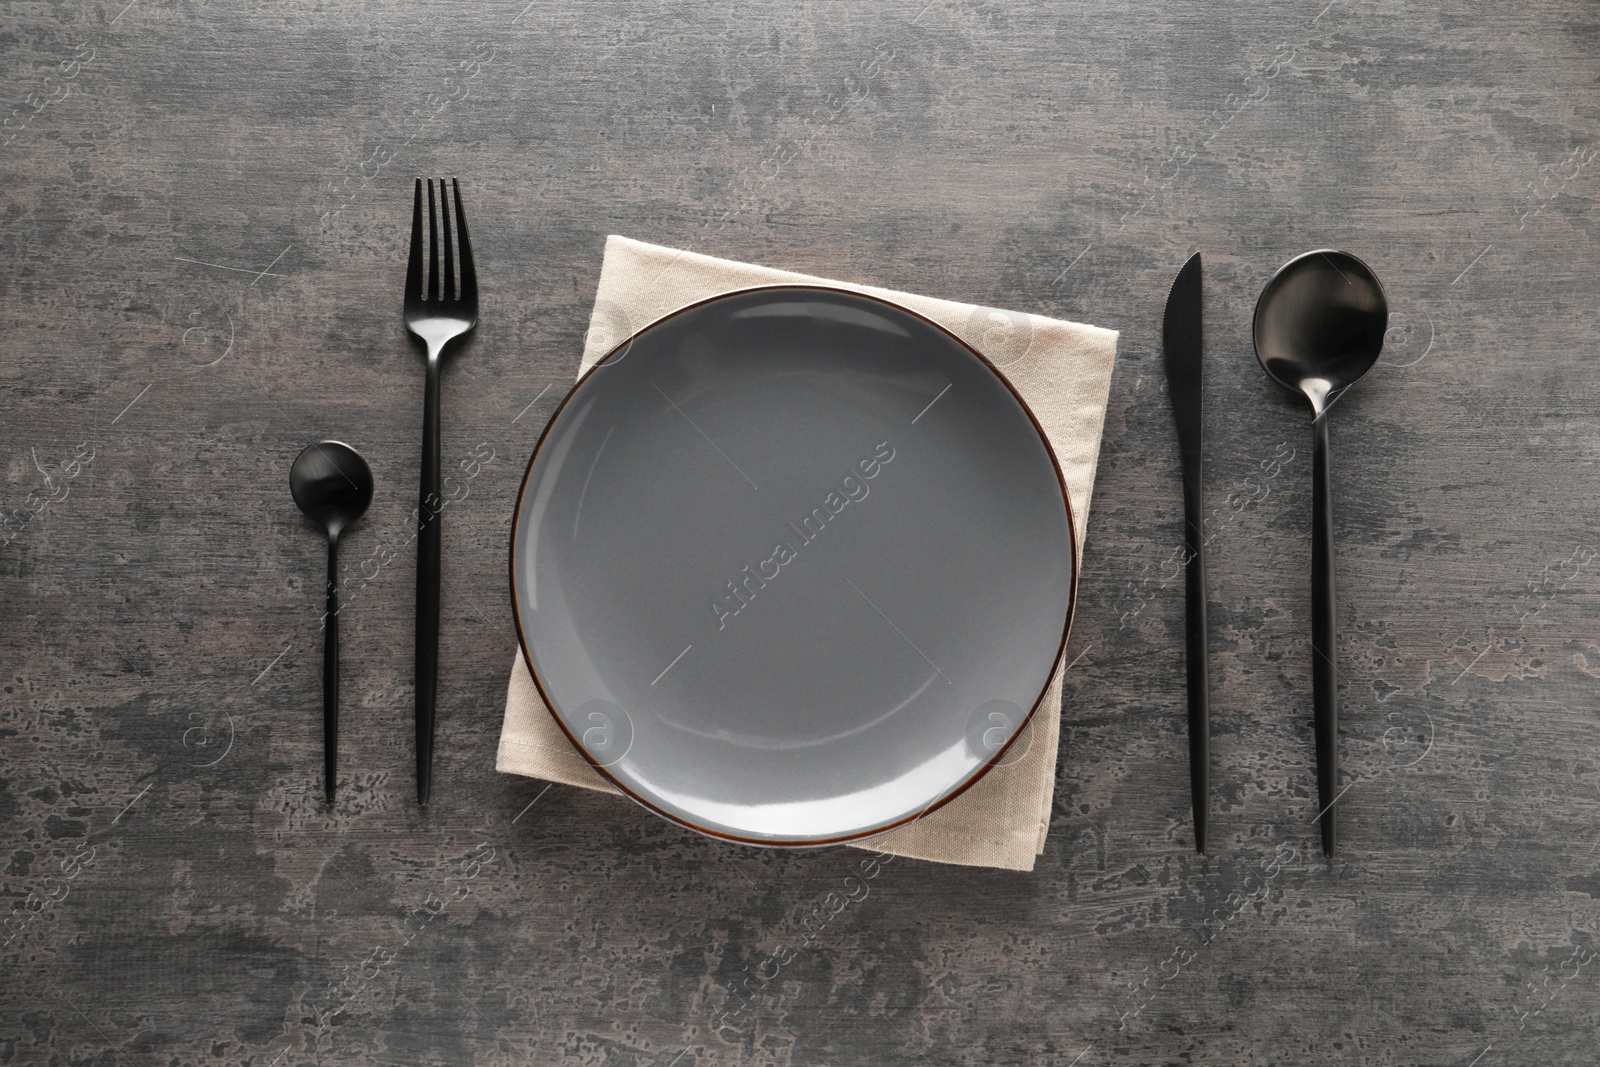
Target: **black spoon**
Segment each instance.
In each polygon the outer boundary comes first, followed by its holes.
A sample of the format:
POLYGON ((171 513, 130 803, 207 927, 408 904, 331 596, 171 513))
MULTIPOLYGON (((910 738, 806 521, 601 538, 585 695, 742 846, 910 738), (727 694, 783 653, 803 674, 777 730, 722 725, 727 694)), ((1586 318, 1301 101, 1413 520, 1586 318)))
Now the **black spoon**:
POLYGON ((362 456, 349 446, 337 441, 326 441, 306 447, 294 462, 290 474, 290 490, 299 509, 326 529, 329 543, 324 653, 324 701, 325 787, 327 801, 332 805, 335 790, 337 761, 339 660, 338 647, 337 545, 342 530, 365 514, 373 496, 374 482, 370 468, 362 456))
POLYGON ((1256 305, 1253 332, 1257 357, 1267 374, 1284 387, 1305 394, 1313 409, 1313 615, 1312 622, 1314 710, 1321 835, 1324 854, 1332 857, 1336 842, 1335 806, 1338 775, 1335 570, 1326 414, 1332 402, 1370 370, 1380 355, 1388 317, 1386 296, 1374 273, 1355 256, 1332 250, 1316 250, 1290 260, 1268 282, 1256 305))

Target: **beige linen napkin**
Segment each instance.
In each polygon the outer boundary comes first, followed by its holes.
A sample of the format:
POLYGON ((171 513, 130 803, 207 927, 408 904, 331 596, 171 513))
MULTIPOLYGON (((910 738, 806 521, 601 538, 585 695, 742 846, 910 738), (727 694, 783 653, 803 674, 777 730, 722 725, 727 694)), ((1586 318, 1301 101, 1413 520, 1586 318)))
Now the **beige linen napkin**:
MULTIPOLYGON (((879 297, 914 310, 962 337, 998 366, 1031 407, 1057 456, 1072 504, 1080 560, 1118 336, 1115 331, 1026 314, 981 307, 729 261, 612 236, 607 242, 580 374, 633 332, 683 306, 732 290, 773 283, 822 283, 879 297)), ((862 847, 925 860, 1027 871, 1043 849, 1053 796, 1064 664, 1059 665, 1027 730, 1002 761, 960 796, 912 823, 857 844, 862 847)), ((612 793, 619 792, 589 765, 565 737, 541 699, 519 649, 511 677, 496 769, 612 793)))

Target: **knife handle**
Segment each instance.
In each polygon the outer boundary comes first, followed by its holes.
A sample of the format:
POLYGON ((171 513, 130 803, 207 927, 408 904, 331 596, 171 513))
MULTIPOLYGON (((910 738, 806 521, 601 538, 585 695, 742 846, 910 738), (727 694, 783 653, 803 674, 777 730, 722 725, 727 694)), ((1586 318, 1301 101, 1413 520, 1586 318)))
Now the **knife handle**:
POLYGON ((417 586, 415 636, 416 745, 418 800, 424 806, 429 800, 435 726, 440 616, 440 588, 442 533, 441 518, 440 383, 440 363, 437 351, 430 346, 426 377, 419 513, 417 586))
POLYGON ((1324 854, 1332 858, 1336 843, 1336 808, 1338 771, 1335 566, 1326 412, 1317 416, 1313 424, 1313 493, 1312 626, 1314 717, 1321 838, 1324 854))
POLYGON ((1185 476, 1186 612, 1186 655, 1190 776, 1196 850, 1206 852, 1209 817, 1209 703, 1207 589, 1204 550, 1204 534, 1199 486, 1200 474, 1196 469, 1191 477, 1185 476))

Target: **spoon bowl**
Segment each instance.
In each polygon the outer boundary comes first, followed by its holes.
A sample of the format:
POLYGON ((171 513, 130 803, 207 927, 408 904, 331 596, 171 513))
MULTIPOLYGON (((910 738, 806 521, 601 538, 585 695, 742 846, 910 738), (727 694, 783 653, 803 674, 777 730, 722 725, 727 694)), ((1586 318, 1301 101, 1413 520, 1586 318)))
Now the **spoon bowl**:
POLYGON ((339 655, 338 650, 338 542, 342 531, 366 512, 374 494, 374 480, 369 466, 361 455, 343 442, 325 441, 309 446, 298 455, 290 471, 290 490, 299 509, 325 529, 328 539, 328 568, 324 625, 324 729, 325 793, 330 806, 334 798, 337 763, 339 655))
POLYGON ((306 447, 295 460, 290 473, 291 494, 301 511, 324 528, 332 541, 336 541, 343 528, 361 517, 370 505, 374 491, 373 475, 366 461, 355 449, 339 441, 325 441, 306 447))
POLYGON ((1321 836, 1324 854, 1332 858, 1336 843, 1336 802, 1338 798, 1337 687, 1337 612, 1327 413, 1332 402, 1370 370, 1379 357, 1388 320, 1387 301, 1381 285, 1367 264, 1348 254, 1325 248, 1300 255, 1280 268, 1262 292, 1256 306, 1253 328, 1256 355, 1266 373, 1282 386, 1304 394, 1313 409, 1313 478, 1312 627, 1314 722, 1321 836))
POLYGON ((1329 249, 1313 251, 1296 257, 1280 268, 1259 296, 1252 327, 1257 358, 1268 375, 1284 387, 1307 395, 1318 418, 1325 412, 1331 399, 1363 377, 1379 359, 1388 318, 1387 300, 1381 284, 1366 263, 1349 254, 1329 249))

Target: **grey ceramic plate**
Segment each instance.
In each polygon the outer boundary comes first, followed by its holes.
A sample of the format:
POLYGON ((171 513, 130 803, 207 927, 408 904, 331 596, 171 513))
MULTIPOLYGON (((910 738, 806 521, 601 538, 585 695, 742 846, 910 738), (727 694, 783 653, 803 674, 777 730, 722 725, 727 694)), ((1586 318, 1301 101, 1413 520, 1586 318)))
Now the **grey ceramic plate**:
POLYGON ((579 380, 543 432, 524 479, 513 528, 510 573, 519 638, 536 684, 564 731, 589 761, 626 793, 661 815, 710 834, 762 845, 817 845, 869 836, 917 818, 963 790, 1006 754, 1042 697, 1066 641, 1076 580, 1073 525, 1058 465, 1033 416, 997 371, 952 333, 903 307, 837 289, 785 286, 740 291, 681 309, 632 336, 579 380))

